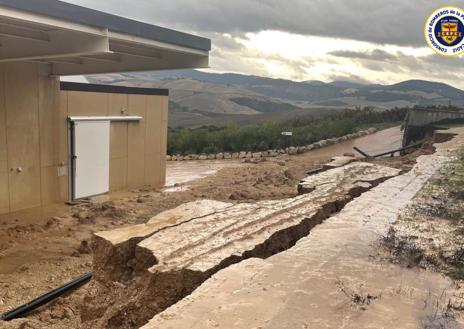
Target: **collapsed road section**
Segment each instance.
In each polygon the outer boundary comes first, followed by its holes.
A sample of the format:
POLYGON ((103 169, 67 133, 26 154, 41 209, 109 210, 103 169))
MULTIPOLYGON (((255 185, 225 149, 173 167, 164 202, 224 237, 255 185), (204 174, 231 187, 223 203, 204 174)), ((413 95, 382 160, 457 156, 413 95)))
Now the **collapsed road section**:
POLYGON ((302 238, 308 235, 313 227, 340 210, 351 200, 384 181, 399 174, 399 170, 369 163, 356 162, 307 177, 303 182, 305 193, 289 199, 236 204, 205 200, 192 202, 159 214, 145 224, 94 234, 93 249, 95 254, 94 269, 95 281, 84 307, 82 319, 88 327, 133 328, 144 324, 155 315, 190 294, 205 281, 220 270, 246 259, 255 257, 264 259, 289 249, 302 238))
POLYGON ((455 149, 464 148, 463 128, 452 131, 460 134, 451 141, 438 145, 436 154, 420 156, 412 170, 382 183, 351 202, 341 211, 313 229, 310 235, 299 240, 294 247, 264 260, 255 258, 241 262, 219 272, 204 283, 190 295, 153 318, 143 329, 163 329, 186 328, 193 329, 216 328, 273 328, 277 329, 316 328, 461 328, 450 314, 450 295, 455 288, 452 280, 430 271, 406 268, 376 258, 376 242, 386 235, 390 225, 431 176, 450 159, 455 149))

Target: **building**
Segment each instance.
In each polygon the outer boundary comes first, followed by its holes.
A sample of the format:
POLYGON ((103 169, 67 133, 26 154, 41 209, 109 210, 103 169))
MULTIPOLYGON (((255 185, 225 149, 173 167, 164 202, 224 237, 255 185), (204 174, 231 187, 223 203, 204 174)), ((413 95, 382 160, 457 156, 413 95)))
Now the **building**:
POLYGON ((0 0, 0 214, 8 213, 58 202, 100 194, 115 190, 144 186, 163 186, 165 181, 165 169, 168 99, 168 90, 120 87, 60 82, 59 76, 70 75, 207 67, 211 43, 208 39, 116 16, 54 0, 0 0))

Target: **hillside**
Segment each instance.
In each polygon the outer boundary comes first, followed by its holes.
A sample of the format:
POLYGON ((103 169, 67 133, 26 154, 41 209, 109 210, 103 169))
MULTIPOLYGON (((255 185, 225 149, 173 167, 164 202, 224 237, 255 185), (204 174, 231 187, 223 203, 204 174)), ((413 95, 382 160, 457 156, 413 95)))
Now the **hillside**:
POLYGON ((315 80, 302 82, 230 73, 221 74, 204 72, 193 70, 177 70, 179 71, 151 72, 88 76, 89 82, 145 87, 170 89, 170 126, 195 127, 205 125, 223 125, 230 121, 245 124, 260 122, 271 119, 278 120, 310 114, 317 116, 324 115, 338 109, 364 107, 371 107, 382 110, 398 107, 437 105, 449 105, 464 106, 464 91, 442 83, 419 80, 411 80, 389 85, 367 84, 345 81, 324 82, 315 80))

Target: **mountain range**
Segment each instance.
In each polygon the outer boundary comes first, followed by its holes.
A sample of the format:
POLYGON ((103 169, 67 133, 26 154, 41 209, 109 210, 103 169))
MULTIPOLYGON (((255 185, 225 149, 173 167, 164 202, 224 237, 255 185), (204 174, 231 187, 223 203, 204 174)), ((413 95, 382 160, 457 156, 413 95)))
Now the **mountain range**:
POLYGON ((317 116, 346 108, 370 107, 380 110, 390 109, 396 107, 442 105, 464 106, 464 91, 443 83, 420 80, 410 80, 390 85, 366 84, 348 81, 335 81, 327 83, 315 80, 300 82, 289 80, 231 73, 210 73, 194 70, 176 70, 178 71, 145 72, 88 76, 89 82, 132 86, 170 89, 170 126, 194 127, 204 125, 220 125, 232 120, 242 124, 252 123, 270 119, 279 120, 310 114, 317 116))

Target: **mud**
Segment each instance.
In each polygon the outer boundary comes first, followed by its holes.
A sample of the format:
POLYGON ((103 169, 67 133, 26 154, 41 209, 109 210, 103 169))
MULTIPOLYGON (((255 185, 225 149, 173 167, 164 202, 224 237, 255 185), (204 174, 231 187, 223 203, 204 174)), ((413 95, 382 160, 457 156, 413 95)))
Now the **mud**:
MULTIPOLYGON (((433 176, 411 203, 400 215, 383 240, 390 260, 404 266, 425 268, 439 271, 450 277, 463 283, 464 279, 464 188, 464 149, 454 154, 451 161, 433 176)), ((462 298, 459 305, 464 303, 462 298)))
MULTIPOLYGON (((236 204, 215 202, 206 200, 201 203, 191 203, 161 214, 151 219, 151 223, 163 223, 168 218, 172 219, 156 231, 140 227, 123 229, 96 234, 95 244, 96 260, 105 259, 105 262, 95 261, 95 270, 100 287, 106 284, 108 276, 129 285, 127 289, 132 295, 125 298, 118 295, 122 303, 113 298, 114 302, 109 305, 104 315, 98 313, 98 319, 89 318, 84 324, 90 327, 131 328, 142 325, 154 315, 189 294, 204 281, 218 271, 231 265, 252 257, 266 258, 290 248, 300 239, 308 235, 312 228, 342 208, 349 201, 383 181, 398 174, 400 170, 364 163, 355 163, 306 178, 306 184, 311 184, 315 187, 311 193, 284 200, 236 204), (126 254, 125 260, 118 257, 116 263, 107 262, 116 255, 126 254), (186 208, 190 208, 194 216, 189 219, 185 218, 186 208), (142 234, 144 239, 135 245, 133 241, 139 239, 142 234), (132 270, 132 277, 127 277, 128 270, 132 270), (125 275, 118 278, 118 272, 125 275), (125 239, 128 243, 120 243, 125 239), (142 228, 144 233, 140 234, 142 228)), ((88 299, 90 311, 93 315, 93 305, 101 303, 99 296, 111 296, 112 288, 98 291, 88 299)))
POLYGON ((417 269, 410 269, 373 258, 377 242, 386 235, 390 226, 431 176, 450 160, 450 154, 454 149, 464 147, 464 132, 461 128, 459 138, 437 146, 437 153, 419 157, 416 164, 411 171, 390 179, 365 193, 345 206, 342 211, 314 228, 309 236, 301 239, 293 248, 263 260, 254 258, 229 267, 214 275, 190 295, 158 315, 143 328, 353 328, 460 328, 464 322, 449 306, 449 301, 456 296, 458 288, 453 280, 433 272, 417 269))
MULTIPOLYGON (((30 210, 6 216, 0 216, 0 305, 0 312, 6 311, 27 301, 92 269, 92 258, 90 254, 79 252, 83 241, 89 241, 94 232, 119 228, 145 223, 158 213, 192 201, 203 199, 212 199, 228 203, 245 202, 253 202, 259 200, 276 200, 298 196, 297 185, 309 170, 326 162, 332 157, 350 152, 353 144, 374 153, 396 148, 399 142, 399 127, 292 157, 283 156, 264 162, 239 164, 240 168, 232 167, 220 169, 216 172, 200 179, 184 182, 188 189, 173 193, 165 193, 149 188, 115 193, 106 198, 100 198, 91 203, 73 206, 60 205, 30 210)), ((78 328, 81 324, 81 308, 84 296, 88 295, 95 287, 88 285, 68 297, 60 299, 23 319, 16 320, 9 323, 1 323, 0 327, 11 328, 26 327, 39 328, 78 328)), ((114 292, 125 291, 124 284, 114 283, 114 292)), ((390 160, 398 162, 397 167, 401 167, 401 159, 385 159, 386 166, 390 160)), ((419 151, 409 156, 411 162, 413 162, 419 151)), ((181 175, 188 178, 188 170, 181 175)))

